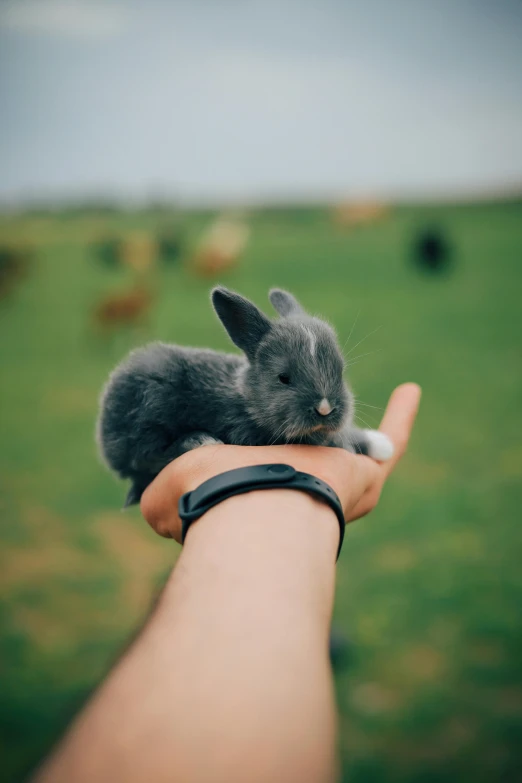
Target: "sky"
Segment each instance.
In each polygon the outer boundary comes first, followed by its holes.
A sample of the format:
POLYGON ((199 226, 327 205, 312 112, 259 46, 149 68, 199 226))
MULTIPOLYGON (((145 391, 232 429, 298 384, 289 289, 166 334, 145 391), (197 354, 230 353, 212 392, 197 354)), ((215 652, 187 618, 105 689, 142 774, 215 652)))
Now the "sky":
POLYGON ((189 202, 262 202, 346 197, 413 198, 447 198, 522 190, 522 2, 515 0, 236 0, 0 0, 0 199, 2 203, 101 196, 135 200, 173 198, 189 202))

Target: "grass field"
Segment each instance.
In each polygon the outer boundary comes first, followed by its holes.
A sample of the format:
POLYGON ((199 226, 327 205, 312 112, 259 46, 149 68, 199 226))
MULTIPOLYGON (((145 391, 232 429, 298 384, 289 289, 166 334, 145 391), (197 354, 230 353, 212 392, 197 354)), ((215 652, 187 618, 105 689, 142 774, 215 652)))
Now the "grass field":
MULTIPOLYGON (((371 517, 349 527, 338 573, 335 623, 353 642, 350 663, 336 675, 344 776, 355 783, 458 781, 513 781, 522 778, 522 641, 520 631, 522 599, 521 539, 522 475, 522 204, 399 208, 388 221, 349 234, 333 227, 326 210, 265 211, 252 215, 252 238, 242 265, 221 280, 267 307, 267 289, 274 284, 292 289, 311 310, 328 316, 345 342, 357 318, 346 352, 366 337, 352 355, 368 354, 355 363, 351 376, 365 421, 375 425, 389 393, 398 382, 416 380, 424 387, 424 399, 410 450, 371 517), (433 223, 444 228, 454 245, 456 263, 451 275, 434 277, 419 274, 409 263, 409 247, 417 227, 433 223)), ((93 441, 97 396, 108 371, 137 337, 121 333, 108 345, 89 332, 89 311, 103 293, 129 285, 128 272, 107 270, 92 255, 88 243, 100 229, 153 228, 167 217, 158 213, 79 215, 1 217, 0 242, 23 236, 39 247, 32 272, 0 307, 1 426, 0 603, 1 645, 0 780, 17 782, 47 748, 132 635, 178 553, 177 544, 154 537, 136 511, 119 512, 125 490, 98 464, 93 441)), ((160 271, 157 303, 148 333, 139 337, 224 348, 229 345, 208 304, 208 282, 190 277, 181 266, 160 271)), ((191 241, 210 216, 192 213, 182 219, 191 241)))

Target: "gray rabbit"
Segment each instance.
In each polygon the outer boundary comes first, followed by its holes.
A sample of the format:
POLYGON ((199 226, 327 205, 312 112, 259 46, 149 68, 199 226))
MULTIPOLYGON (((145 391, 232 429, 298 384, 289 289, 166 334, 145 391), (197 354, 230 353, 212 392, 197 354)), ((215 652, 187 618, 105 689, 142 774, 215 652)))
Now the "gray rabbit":
POLYGON ((233 342, 244 352, 244 356, 157 342, 133 351, 112 373, 101 396, 101 409, 97 427, 97 437, 101 453, 108 466, 121 477, 132 479, 125 506, 137 503, 146 487, 167 464, 185 452, 206 444, 263 445, 297 443, 338 447, 368 455, 378 460, 388 460, 393 454, 393 445, 385 435, 377 431, 356 429, 352 425, 354 405, 353 396, 343 379, 344 361, 333 330, 326 322, 307 314, 292 294, 273 288, 268 297, 281 318, 272 321, 247 299, 221 286, 211 292, 213 306, 233 342))

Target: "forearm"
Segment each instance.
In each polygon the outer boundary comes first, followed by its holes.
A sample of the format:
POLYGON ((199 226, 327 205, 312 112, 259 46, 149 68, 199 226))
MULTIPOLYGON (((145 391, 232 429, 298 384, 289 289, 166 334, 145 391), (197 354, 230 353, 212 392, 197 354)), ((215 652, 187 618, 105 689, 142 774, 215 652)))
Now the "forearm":
POLYGON ((42 775, 41 781, 124 781, 251 781, 330 781, 334 776, 335 715, 327 649, 328 632, 333 600, 335 557, 339 533, 334 513, 325 505, 298 491, 270 490, 231 498, 208 512, 190 530, 184 548, 156 610, 147 627, 73 727, 67 739, 42 775))

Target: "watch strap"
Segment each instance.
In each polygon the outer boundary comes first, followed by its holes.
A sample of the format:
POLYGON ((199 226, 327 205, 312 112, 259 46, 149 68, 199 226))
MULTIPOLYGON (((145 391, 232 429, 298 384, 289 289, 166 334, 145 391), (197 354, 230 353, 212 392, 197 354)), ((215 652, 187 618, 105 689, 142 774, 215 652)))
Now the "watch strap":
POLYGON ((328 504, 336 514, 339 523, 340 537, 337 555, 338 559, 344 538, 345 522, 342 506, 336 493, 327 483, 310 474, 295 470, 291 465, 275 463, 245 467, 224 472, 206 481, 194 490, 183 495, 179 501, 178 513, 182 523, 182 531, 181 540, 183 544, 191 524, 211 508, 227 498, 250 491, 262 489, 285 488, 307 492, 319 498, 328 504))

